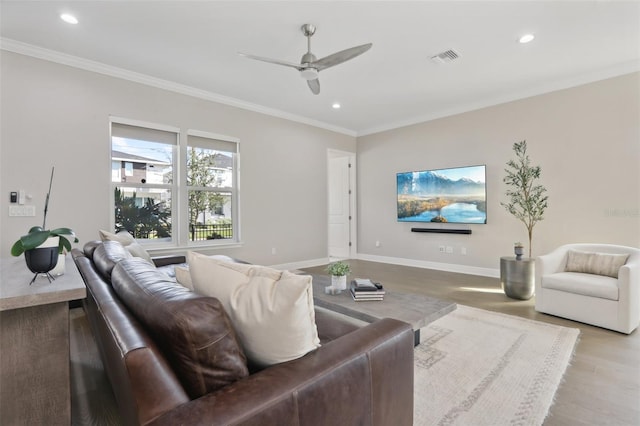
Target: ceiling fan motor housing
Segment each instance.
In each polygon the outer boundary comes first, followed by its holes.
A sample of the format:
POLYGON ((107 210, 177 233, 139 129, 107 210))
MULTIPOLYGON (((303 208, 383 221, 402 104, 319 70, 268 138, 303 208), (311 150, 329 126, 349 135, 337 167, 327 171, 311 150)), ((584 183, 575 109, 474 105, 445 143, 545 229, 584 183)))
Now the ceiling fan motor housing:
POLYGON ((318 78, 318 73, 317 69, 310 67, 309 68, 305 68, 300 71, 300 74, 303 79, 308 80, 313 80, 318 78))
POLYGON ((308 66, 317 60, 315 56, 311 52, 307 52, 302 56, 301 61, 301 65, 300 74, 303 79, 308 80, 313 80, 318 78, 318 71, 315 67, 308 66))

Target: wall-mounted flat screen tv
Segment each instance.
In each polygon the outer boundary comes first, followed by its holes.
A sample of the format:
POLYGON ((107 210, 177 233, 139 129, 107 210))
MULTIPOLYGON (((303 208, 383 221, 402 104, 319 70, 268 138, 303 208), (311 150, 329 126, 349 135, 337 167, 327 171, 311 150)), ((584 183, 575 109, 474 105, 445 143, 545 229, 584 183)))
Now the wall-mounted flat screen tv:
POLYGON ((397 173, 397 215, 398 221, 407 222, 486 224, 486 165, 397 173))

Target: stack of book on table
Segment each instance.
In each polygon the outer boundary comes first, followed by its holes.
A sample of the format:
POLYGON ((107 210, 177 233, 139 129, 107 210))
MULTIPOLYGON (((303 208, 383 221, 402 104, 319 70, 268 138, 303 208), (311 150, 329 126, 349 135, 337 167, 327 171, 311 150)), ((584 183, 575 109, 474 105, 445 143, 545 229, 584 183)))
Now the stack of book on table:
POLYGON ((385 293, 383 286, 379 283, 375 283, 368 279, 357 278, 351 281, 350 290, 352 296, 355 301, 382 301, 385 293))

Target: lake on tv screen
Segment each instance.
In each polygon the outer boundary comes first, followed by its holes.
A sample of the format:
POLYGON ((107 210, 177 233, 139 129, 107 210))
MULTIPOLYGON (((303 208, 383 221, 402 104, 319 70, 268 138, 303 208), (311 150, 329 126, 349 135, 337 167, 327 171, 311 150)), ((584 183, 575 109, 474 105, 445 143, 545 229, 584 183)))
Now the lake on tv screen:
POLYGON ((482 224, 486 223, 486 213, 479 210, 478 209, 476 204, 468 203, 454 203, 442 208, 439 210, 427 210, 418 215, 409 217, 398 218, 399 221, 412 222, 432 222, 432 220, 439 215, 443 217, 450 223, 465 223, 482 224))

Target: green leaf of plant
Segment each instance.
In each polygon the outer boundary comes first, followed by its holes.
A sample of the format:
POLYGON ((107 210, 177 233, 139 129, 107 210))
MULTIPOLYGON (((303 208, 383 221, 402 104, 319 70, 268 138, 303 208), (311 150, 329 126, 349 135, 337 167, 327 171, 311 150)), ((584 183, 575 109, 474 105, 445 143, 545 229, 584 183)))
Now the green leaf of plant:
POLYGON ((15 242, 11 249, 11 252, 12 256, 19 256, 24 252, 24 248, 21 240, 19 240, 15 242))
POLYGON ((43 231, 35 231, 21 237, 20 240, 24 251, 36 248, 46 241, 49 236, 51 236, 50 231, 45 230, 43 231))
POLYGON ((65 235, 75 236, 75 234, 73 230, 69 228, 61 227, 63 228, 57 228, 50 231, 50 232, 52 236, 65 235))
MULTIPOLYGON (((59 253, 63 253, 64 248, 67 252, 71 251, 72 247, 70 241, 66 238, 62 236, 59 236, 59 253)), ((77 238, 76 240, 73 242, 77 242, 77 238)))

